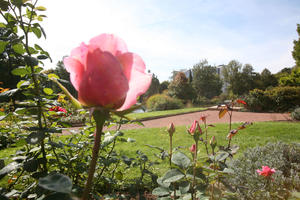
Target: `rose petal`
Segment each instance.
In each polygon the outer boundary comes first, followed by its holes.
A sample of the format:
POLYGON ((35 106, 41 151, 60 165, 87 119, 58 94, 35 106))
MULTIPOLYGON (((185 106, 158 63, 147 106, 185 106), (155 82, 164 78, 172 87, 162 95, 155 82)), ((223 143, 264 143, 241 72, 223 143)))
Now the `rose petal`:
POLYGON ((73 57, 65 57, 63 61, 66 69, 70 74, 70 78, 71 82, 76 90, 78 91, 79 89, 79 85, 82 81, 82 76, 84 72, 84 67, 80 61, 72 58, 73 57))
POLYGON ((103 51, 107 51, 114 55, 115 56, 120 55, 126 52, 128 52, 126 43, 120 38, 111 34, 102 34, 100 35, 95 37, 90 40, 90 43, 91 45, 101 49, 103 51))
POLYGON ((71 53, 70 57, 71 57, 78 60, 79 61, 85 66, 86 62, 86 60, 87 54, 89 50, 87 45, 83 43, 81 43, 80 46, 72 50, 71 53))
POLYGON ((87 69, 83 75, 78 94, 79 100, 84 104, 89 106, 98 105, 107 107, 112 108, 119 108, 123 103, 126 97, 126 94, 129 88, 127 79, 124 74, 121 66, 119 62, 113 55, 108 52, 103 52, 98 49, 91 51, 87 54, 87 69))
POLYGON ((124 103, 121 108, 117 109, 120 110, 125 110, 129 108, 136 103, 139 96, 147 91, 151 83, 152 79, 152 75, 150 74, 146 74, 145 71, 146 68, 144 63, 142 59, 136 54, 132 53, 126 53, 121 55, 120 56, 119 54, 118 59, 122 65, 124 74, 129 82, 129 89, 124 103))

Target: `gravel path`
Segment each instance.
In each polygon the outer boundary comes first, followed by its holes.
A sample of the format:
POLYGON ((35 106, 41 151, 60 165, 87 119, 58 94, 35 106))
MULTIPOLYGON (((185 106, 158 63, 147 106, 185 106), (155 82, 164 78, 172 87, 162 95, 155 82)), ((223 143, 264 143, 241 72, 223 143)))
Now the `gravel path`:
MULTIPOLYGON (((179 115, 151 120, 143 121, 144 126, 140 126, 135 124, 126 125, 122 126, 122 129, 129 129, 146 128, 163 127, 167 127, 172 121, 175 126, 184 125, 191 125, 194 120, 199 120, 201 115, 208 115, 207 119, 207 123, 229 123, 229 117, 227 113, 223 118, 219 119, 218 115, 219 111, 213 110, 208 110, 204 111, 186 114, 179 115)), ((269 121, 287 121, 291 119, 288 113, 262 113, 242 112, 233 112, 232 122, 243 122, 250 121, 248 122, 269 121)))
MULTIPOLYGON (((172 121, 175 126, 185 125, 186 126, 190 126, 194 120, 199 120, 201 115, 208 115, 207 119, 207 123, 228 123, 229 119, 228 113, 220 120, 218 116, 219 111, 215 110, 207 110, 198 112, 185 114, 162 118, 143 121, 144 126, 142 126, 135 124, 123 125, 122 128, 123 130, 128 129, 151 128, 168 127, 172 121)), ((244 122, 248 121, 250 122, 269 121, 287 121, 291 120, 289 113, 263 113, 241 112, 236 112, 234 111, 233 115, 232 122, 244 122)), ((63 130, 63 134, 71 134, 67 129, 63 130)), ((78 129, 80 127, 73 127, 72 130, 78 129)))

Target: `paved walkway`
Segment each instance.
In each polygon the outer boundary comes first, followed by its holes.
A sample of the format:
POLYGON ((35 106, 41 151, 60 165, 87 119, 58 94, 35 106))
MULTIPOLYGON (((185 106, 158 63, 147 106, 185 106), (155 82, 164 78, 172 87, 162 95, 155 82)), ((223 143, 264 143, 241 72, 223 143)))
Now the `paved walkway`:
MULTIPOLYGON (((215 110, 206 110, 208 111, 203 111, 192 113, 185 114, 162 118, 143 121, 144 127, 136 124, 131 124, 121 126, 123 130, 127 129, 150 128, 167 127, 173 122, 175 126, 185 125, 186 126, 190 126, 194 120, 200 120, 200 115, 208 115, 207 119, 207 123, 229 123, 229 117, 227 113, 223 118, 219 119, 218 115, 219 111, 215 110)), ((287 121, 291 120, 289 113, 263 113, 241 112, 233 112, 232 122, 243 122, 250 121, 248 122, 271 121, 287 121)), ((62 134, 70 134, 69 130, 64 130, 62 134)), ((74 130, 78 129, 78 127, 70 129, 74 130)))
MULTIPOLYGON (((218 115, 219 111, 213 110, 206 110, 208 111, 203 111, 192 113, 179 115, 151 120, 143 121, 144 126, 134 124, 126 125, 122 126, 122 129, 129 129, 146 128, 163 127, 167 127, 172 121, 175 126, 184 125, 191 125, 194 120, 200 120, 200 115, 208 115, 207 119, 207 123, 229 123, 229 117, 227 113, 223 118, 219 119, 218 115)), ((241 112, 233 112, 232 122, 243 122, 250 121, 248 122, 269 121, 286 121, 291 120, 289 113, 263 113, 241 112)))

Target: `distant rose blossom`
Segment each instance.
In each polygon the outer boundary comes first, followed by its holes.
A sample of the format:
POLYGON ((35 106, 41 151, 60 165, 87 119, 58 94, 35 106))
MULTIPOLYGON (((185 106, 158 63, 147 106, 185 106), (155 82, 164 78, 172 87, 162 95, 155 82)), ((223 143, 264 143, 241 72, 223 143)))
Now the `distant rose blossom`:
POLYGON ((196 149, 196 145, 194 144, 189 148, 190 152, 195 153, 196 149))
POLYGON ((260 175, 265 177, 269 177, 274 173, 277 171, 273 168, 272 169, 268 166, 262 166, 262 170, 257 169, 256 172, 260 175))
POLYGON ((194 121, 192 125, 188 131, 191 135, 193 135, 197 132, 200 134, 202 134, 202 131, 198 121, 194 120, 194 121))

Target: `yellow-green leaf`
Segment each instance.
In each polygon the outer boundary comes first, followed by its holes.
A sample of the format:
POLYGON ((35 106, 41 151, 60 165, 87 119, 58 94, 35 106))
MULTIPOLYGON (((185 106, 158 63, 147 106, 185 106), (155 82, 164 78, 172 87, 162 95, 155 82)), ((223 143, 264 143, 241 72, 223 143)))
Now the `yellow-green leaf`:
POLYGON ((45 94, 49 95, 53 94, 53 90, 50 88, 44 88, 43 90, 45 94))
POLYGON ((54 79, 59 79, 59 76, 53 73, 49 74, 48 73, 48 78, 51 79, 56 78, 54 79))
POLYGON ((35 10, 42 11, 46 11, 46 8, 42 6, 39 6, 35 8, 35 10))
POLYGON ((223 116, 224 118, 224 115, 229 111, 226 109, 221 109, 219 112, 219 118, 220 120, 223 116))

